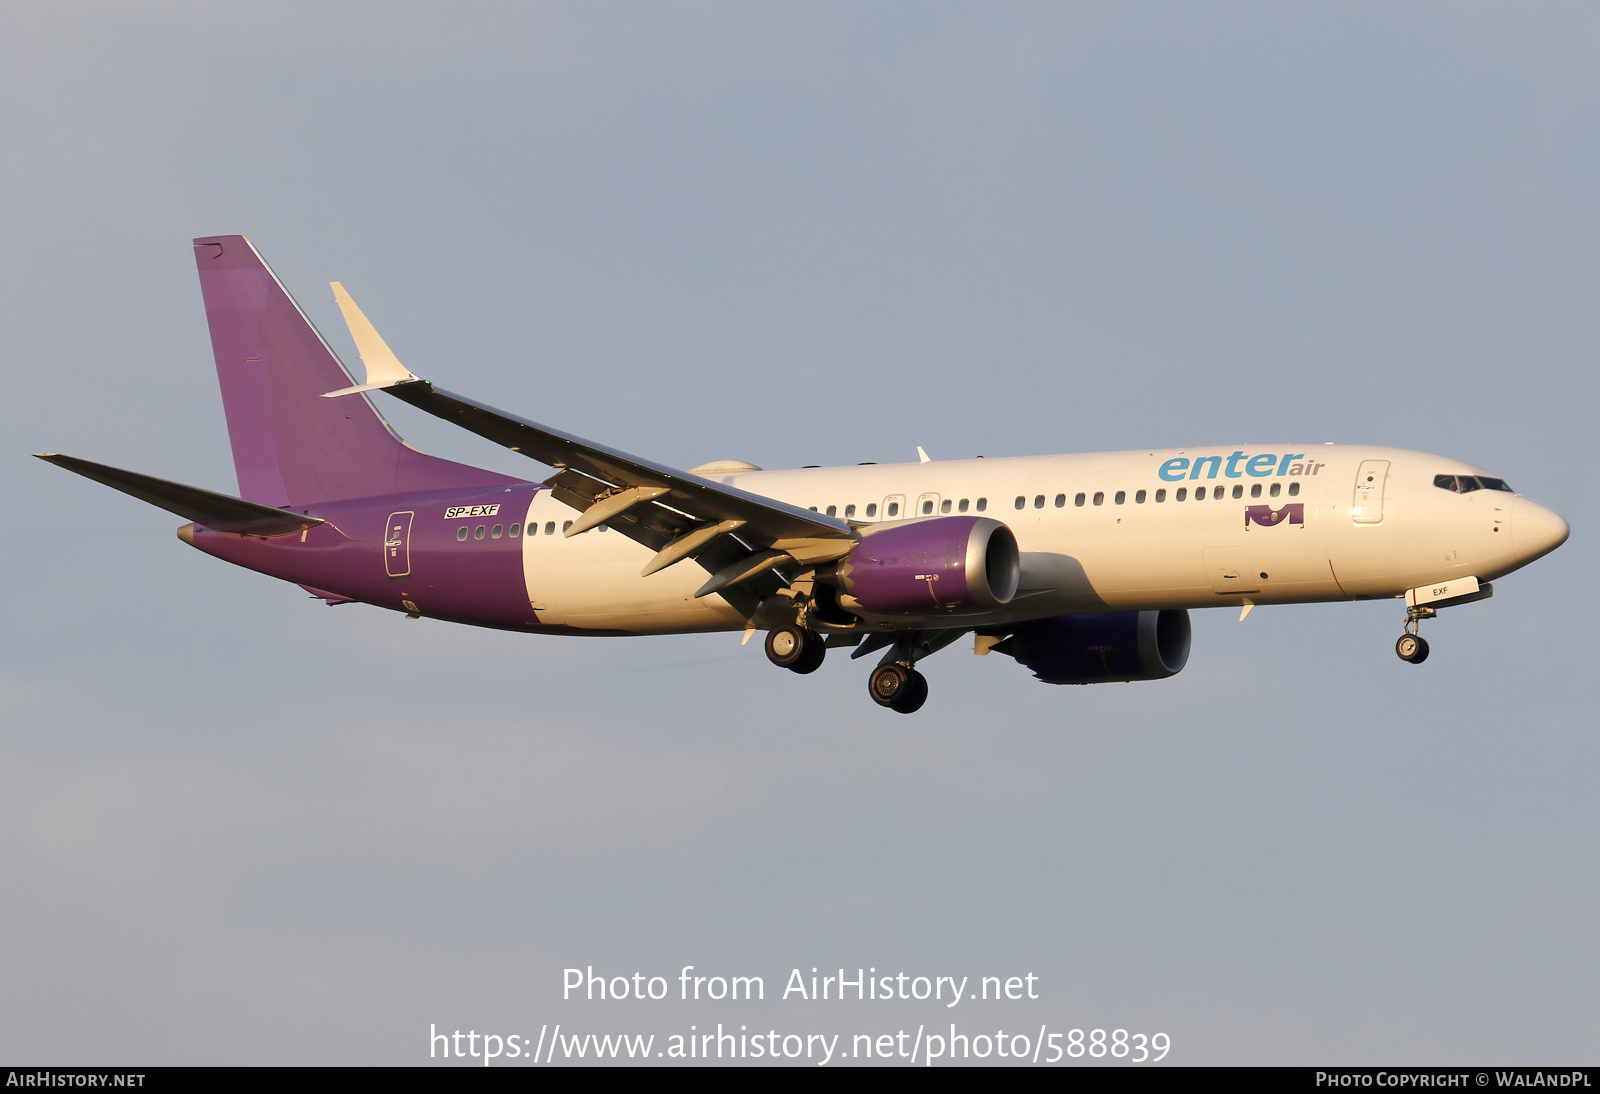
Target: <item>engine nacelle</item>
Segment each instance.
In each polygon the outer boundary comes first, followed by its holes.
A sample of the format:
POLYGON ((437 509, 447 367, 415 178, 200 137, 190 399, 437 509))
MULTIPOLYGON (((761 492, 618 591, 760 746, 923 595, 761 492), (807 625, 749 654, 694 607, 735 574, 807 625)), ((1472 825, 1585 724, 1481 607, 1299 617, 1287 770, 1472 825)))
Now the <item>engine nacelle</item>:
POLYGON ((836 571, 843 607, 885 615, 983 612, 1004 607, 1015 595, 1020 577, 1020 557, 1015 536, 1004 524, 989 517, 951 516, 884 525, 867 529, 860 543, 837 563, 836 571))
POLYGON ((1191 625, 1186 609, 1065 615, 1022 623, 1008 639, 993 648, 1009 654, 1044 681, 1061 685, 1160 679, 1173 676, 1185 667, 1191 646, 1191 625))

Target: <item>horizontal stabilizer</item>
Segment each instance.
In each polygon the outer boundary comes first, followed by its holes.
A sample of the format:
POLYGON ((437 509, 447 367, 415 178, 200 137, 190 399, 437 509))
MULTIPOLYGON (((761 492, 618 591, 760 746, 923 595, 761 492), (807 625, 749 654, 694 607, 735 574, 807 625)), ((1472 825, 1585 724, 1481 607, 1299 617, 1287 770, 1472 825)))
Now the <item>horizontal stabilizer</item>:
POLYGON ((299 514, 214 492, 60 454, 35 454, 41 459, 135 497, 214 530, 268 537, 291 534, 324 523, 323 519, 299 514))

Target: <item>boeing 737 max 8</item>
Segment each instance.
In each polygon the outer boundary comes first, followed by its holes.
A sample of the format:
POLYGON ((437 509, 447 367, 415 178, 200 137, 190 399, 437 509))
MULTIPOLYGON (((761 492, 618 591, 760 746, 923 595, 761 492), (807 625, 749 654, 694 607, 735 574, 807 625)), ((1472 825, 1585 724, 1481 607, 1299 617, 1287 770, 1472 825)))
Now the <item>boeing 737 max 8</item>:
POLYGON ((768 658, 795 673, 815 671, 829 648, 853 647, 854 658, 882 651, 868 684, 875 702, 905 714, 920 708, 928 692, 918 661, 970 633, 976 652, 1008 654, 1048 683, 1159 680, 1183 669, 1190 649, 1189 608, 1403 597, 1407 611, 1398 656, 1417 664, 1429 654, 1417 624, 1440 609, 1491 596, 1490 582, 1557 548, 1569 535, 1565 520, 1482 469, 1453 459, 1394 448, 1285 443, 771 471, 732 461, 682 471, 513 416, 441 389, 406 370, 337 282, 332 287, 367 371, 358 386, 244 236, 197 238, 194 245, 239 484, 237 498, 53 453, 40 457, 188 518, 181 540, 227 561, 297 584, 330 604, 361 602, 416 616, 533 633, 615 635, 764 630, 768 658), (555 469, 544 481, 522 480, 426 455, 401 442, 367 398, 379 390, 555 469))

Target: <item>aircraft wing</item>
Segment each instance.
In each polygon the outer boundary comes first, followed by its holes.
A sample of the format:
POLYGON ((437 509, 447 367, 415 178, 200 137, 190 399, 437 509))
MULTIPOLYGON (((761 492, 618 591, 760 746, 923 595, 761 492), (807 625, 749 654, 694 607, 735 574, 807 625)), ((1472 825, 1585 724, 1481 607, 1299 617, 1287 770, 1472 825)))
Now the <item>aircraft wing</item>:
POLYGON ((847 522, 648 460, 507 413, 438 388, 425 380, 399 382, 384 389, 398 399, 558 470, 548 481, 559 498, 584 512, 569 535, 603 523, 623 529, 627 517, 655 534, 647 545, 659 551, 680 534, 722 524, 753 546, 778 549, 820 547, 815 540, 838 540, 845 549, 854 538, 847 522))
POLYGON ((554 496, 582 513, 565 531, 572 536, 604 523, 657 552, 642 572, 647 575, 691 557, 713 574, 697 594, 703 596, 749 582, 757 595, 776 587, 767 575, 776 567, 817 564, 844 555, 854 543, 855 535, 847 522, 639 457, 507 413, 441 389, 415 376, 400 362, 340 284, 331 285, 367 371, 367 383, 325 394, 329 398, 380 389, 415 407, 558 470, 547 481, 554 496))

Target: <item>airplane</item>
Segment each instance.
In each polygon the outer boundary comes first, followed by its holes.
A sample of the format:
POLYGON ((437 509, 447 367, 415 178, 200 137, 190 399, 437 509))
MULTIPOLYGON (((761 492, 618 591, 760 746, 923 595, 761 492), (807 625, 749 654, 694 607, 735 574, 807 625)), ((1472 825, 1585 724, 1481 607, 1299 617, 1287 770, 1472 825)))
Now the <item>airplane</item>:
POLYGON ((1280 604, 1400 598, 1406 607, 1397 656, 1418 665, 1430 654, 1418 626, 1441 609, 1491 597, 1495 580, 1549 553, 1568 539, 1568 522, 1488 471, 1458 460, 1399 448, 1299 443, 934 461, 919 447, 917 462, 773 470, 730 459, 681 470, 497 410, 437 387, 404 367, 340 283, 330 284, 366 370, 358 385, 246 236, 212 236, 193 240, 240 492, 236 497, 51 452, 40 458, 185 517, 178 538, 215 557, 298 585, 330 606, 360 602, 419 617, 535 634, 609 636, 764 631, 767 658, 796 674, 816 671, 829 649, 850 649, 853 660, 880 653, 867 681, 873 701, 906 715, 922 707, 929 690, 918 663, 969 634, 976 654, 1006 654, 1049 684, 1168 679, 1185 668, 1191 645, 1190 609, 1280 604), (401 441, 369 398, 378 390, 553 469, 537 482, 429 456, 401 441))

